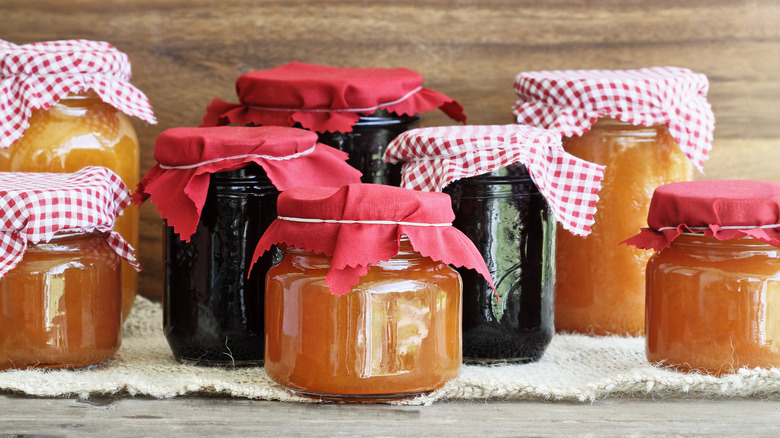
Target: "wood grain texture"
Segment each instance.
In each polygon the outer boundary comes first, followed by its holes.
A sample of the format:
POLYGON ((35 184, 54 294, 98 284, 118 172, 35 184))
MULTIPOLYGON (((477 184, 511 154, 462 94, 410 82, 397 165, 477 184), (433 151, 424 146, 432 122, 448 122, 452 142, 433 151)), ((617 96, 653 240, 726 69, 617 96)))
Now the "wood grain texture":
MULTIPOLYGON (((655 65, 677 65, 705 73, 710 79, 710 97, 717 119, 715 151, 706 168, 708 176, 779 179, 778 161, 780 74, 780 4, 773 0, 697 0, 682 2, 674 0, 550 0, 452 0, 374 2, 351 0, 324 3, 310 0, 251 1, 159 0, 38 0, 31 2, 0 0, 0 38, 19 43, 56 39, 81 38, 109 41, 130 56, 134 72, 133 83, 149 95, 160 123, 154 127, 134 120, 142 146, 142 171, 151 168, 154 139, 164 128, 198 125, 206 105, 215 97, 235 102, 234 85, 235 77, 250 70, 270 68, 293 60, 341 66, 386 67, 407 66, 425 75, 425 85, 460 100, 473 124, 511 123, 512 83, 515 73, 529 70, 583 68, 633 68, 655 65), (746 139, 763 138, 757 146, 746 139)), ((161 231, 159 215, 150 204, 142 208, 140 256, 145 268, 140 278, 141 293, 150 296, 161 295, 161 231)), ((426 114, 427 125, 450 123, 439 111, 426 114)))
POLYGON ((0 420, 0 433, 4 436, 99 436, 103 437, 148 436, 241 436, 338 437, 371 436, 394 437, 427 436, 553 437, 558 436, 616 437, 639 436, 776 436, 780 421, 777 416, 778 403, 753 399, 708 401, 702 400, 631 401, 623 400, 590 404, 533 402, 511 403, 496 401, 488 403, 462 402, 439 403, 425 407, 347 404, 299 404, 233 399, 196 398, 192 397, 162 400, 132 398, 56 399, 37 399, 0 395, 0 408, 4 413, 0 420))

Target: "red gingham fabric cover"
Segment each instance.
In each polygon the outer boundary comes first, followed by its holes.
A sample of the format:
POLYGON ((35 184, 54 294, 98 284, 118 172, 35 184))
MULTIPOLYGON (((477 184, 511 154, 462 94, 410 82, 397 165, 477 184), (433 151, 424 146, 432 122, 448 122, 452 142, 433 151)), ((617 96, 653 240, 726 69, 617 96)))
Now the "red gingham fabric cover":
POLYGON ((249 163, 255 163, 261 166, 275 187, 280 190, 302 185, 340 187, 347 184, 360 182, 361 172, 346 163, 347 153, 317 142, 318 137, 315 133, 301 129, 285 127, 254 127, 222 126, 218 127, 189 127, 171 128, 160 134, 156 140, 154 154, 157 164, 142 178, 133 197, 134 202, 139 204, 149 197, 156 205, 162 216, 183 241, 188 241, 196 230, 207 195, 212 173, 235 170, 244 167, 249 163))
POLYGON ((588 235, 593 224, 604 167, 580 159, 563 151, 560 134, 544 129, 521 125, 468 125, 458 126, 421 128, 404 132, 390 143, 383 159, 392 163, 403 162, 401 186, 406 188, 427 191, 440 191, 454 180, 483 174, 519 162, 525 165, 537 187, 546 199, 557 220, 569 231, 578 235, 588 235))
POLYGON ((631 124, 647 126, 666 124, 681 149, 700 172, 711 148, 715 119, 710 105, 707 101, 708 81, 706 76, 684 68, 670 67, 654 67, 635 70, 575 70, 524 72, 516 75, 514 89, 519 98, 513 106, 518 123, 552 129, 567 137, 585 134, 599 118, 609 116, 631 124))
POLYGON ((134 116, 152 124, 156 123, 149 101, 143 93, 128 82, 131 75, 131 66, 127 56, 107 43, 83 40, 68 40, 34 43, 20 46, 0 39, 0 147, 7 148, 21 137, 29 126, 29 119, 33 109, 48 109, 63 97, 71 93, 77 94, 93 88, 102 100, 128 115, 134 116))
POLYGON ((738 239, 746 236, 780 248, 780 182, 772 181, 738 180, 701 180, 695 181, 672 183, 658 187, 654 192, 648 214, 648 228, 643 228, 640 233, 622 242, 644 249, 662 250, 666 248, 683 233, 696 233, 722 240, 738 239))
POLYGON ((369 265, 388 260, 398 254, 401 236, 406 234, 415 251, 424 256, 447 264, 476 270, 493 286, 491 275, 481 255, 470 239, 452 225, 454 215, 449 195, 442 193, 421 192, 390 186, 374 184, 351 184, 340 188, 314 187, 297 187, 281 192, 277 204, 278 219, 271 224, 259 241, 254 254, 253 263, 274 244, 283 243, 296 248, 326 255, 332 259, 325 281, 334 295, 346 294, 368 271, 369 265), (284 217, 321 220, 350 221, 388 221, 393 223, 386 224, 307 222, 296 222, 280 219, 284 217), (438 224, 438 226, 422 226, 418 224, 438 224))
POLYGON ((135 268, 140 271, 140 266, 135 258, 133 248, 113 228, 116 218, 130 202, 129 191, 120 178, 111 170, 101 167, 86 167, 74 173, 24 173, 0 172, 0 277, 16 266, 26 251, 28 242, 36 243, 49 241, 56 232, 101 232, 112 249, 135 268))
POLYGON ((237 79, 236 88, 240 104, 234 104, 215 99, 208 107, 201 126, 214 126, 234 123, 239 125, 294 126, 297 122, 304 128, 317 132, 350 132, 361 115, 370 115, 378 109, 384 109, 400 115, 411 115, 439 108, 454 120, 465 123, 466 117, 460 104, 443 94, 423 87, 423 75, 406 68, 345 68, 293 62, 272 69, 248 72, 237 79))

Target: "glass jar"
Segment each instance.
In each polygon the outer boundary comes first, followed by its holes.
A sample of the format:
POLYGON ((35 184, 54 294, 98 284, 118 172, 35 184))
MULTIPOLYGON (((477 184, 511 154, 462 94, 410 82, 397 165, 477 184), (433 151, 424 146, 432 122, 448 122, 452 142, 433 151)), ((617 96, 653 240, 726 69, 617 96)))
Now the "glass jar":
POLYGON ((719 375, 731 373, 742 367, 780 367, 780 248, 749 238, 722 241, 701 235, 683 234, 673 241, 668 248, 654 254, 647 264, 647 298, 646 353, 650 362, 673 367, 681 371, 696 371, 719 375))
MULTIPOLYGON (((46 172, 71 173, 90 165, 107 167, 117 173, 129 189, 134 189, 139 182, 139 146, 136 134, 127 116, 112 106, 102 101, 93 90, 76 95, 69 95, 53 105, 47 110, 34 110, 30 119, 30 126, 23 136, 9 148, 0 150, 0 171, 19 172, 46 172)), ((123 215, 117 218, 115 228, 134 248, 138 248, 138 232, 139 208, 132 205, 126 208, 123 215)), ((122 263, 122 306, 123 320, 130 313, 137 291, 138 274, 130 265, 122 263)))
POLYGON ((486 174, 457 180, 443 190, 451 196, 455 218, 453 225, 471 239, 484 258, 496 287, 495 292, 483 277, 473 270, 458 269, 464 281, 463 298, 463 354, 465 362, 488 362, 501 361, 526 363, 540 360, 554 333, 553 313, 554 257, 555 221, 552 217, 546 202, 522 164, 514 164, 486 174))
POLYGON ((384 162, 382 158, 388 145, 395 137, 408 130, 418 127, 422 117, 418 115, 410 116, 399 116, 384 110, 379 110, 369 116, 362 116, 354 126, 352 132, 330 132, 318 133, 320 142, 348 153, 349 157, 347 163, 362 172, 361 182, 396 186, 400 186, 401 180, 401 164, 392 164, 384 162))
POLYGON ((641 335, 644 330, 644 304, 645 266, 651 254, 643 250, 619 243, 632 236, 636 230, 646 225, 647 214, 654 189, 665 183, 693 180, 693 166, 670 135, 666 124, 647 127, 634 125, 610 118, 605 118, 598 121, 587 134, 577 137, 564 138, 563 145, 566 151, 582 159, 606 166, 592 232, 586 239, 571 234, 558 225, 556 246, 555 324, 557 331, 596 334, 641 335))
POLYGON ((233 366, 262 364, 264 351, 264 288, 265 274, 273 263, 273 252, 262 255, 247 278, 256 242, 276 217, 276 202, 279 192, 272 184, 260 166, 250 162, 245 168, 211 174, 209 189, 197 229, 189 242, 183 242, 171 227, 165 226, 163 319, 164 333, 176 358, 181 361, 202 365, 233 366))
POLYGON ((57 233, 49 242, 34 244, 30 243, 21 261, 0 280, 0 369, 49 368, 74 368, 98 364, 112 357, 121 345, 121 300, 120 257, 109 247, 102 233, 57 233))
POLYGON ((268 271, 266 290, 266 341, 265 370, 270 378, 296 393, 332 400, 363 401, 389 400, 410 397, 437 389, 458 375, 461 361, 461 278, 452 267, 415 253, 408 240, 404 236, 397 255, 388 261, 370 265, 368 273, 345 295, 335 296, 323 282, 332 261, 329 257, 293 248, 282 247, 284 254, 282 261, 268 271))

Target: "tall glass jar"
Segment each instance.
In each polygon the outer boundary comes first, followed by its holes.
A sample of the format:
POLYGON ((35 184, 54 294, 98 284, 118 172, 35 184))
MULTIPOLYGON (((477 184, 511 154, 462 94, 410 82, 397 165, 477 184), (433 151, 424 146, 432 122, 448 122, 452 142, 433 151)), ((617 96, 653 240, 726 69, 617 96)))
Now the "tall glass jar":
POLYGON ((610 118, 603 118, 596 123, 589 132, 581 136, 564 138, 563 145, 566 151, 582 159, 606 166, 592 233, 585 239, 569 234, 559 224, 556 239, 555 323, 557 331, 597 334, 641 335, 644 330, 644 304, 645 267, 651 254, 637 248, 618 244, 634 234, 636 230, 646 225, 646 217, 654 189, 665 183, 693 180, 693 167, 670 134, 666 125, 638 126, 610 118))
POLYGON ((276 200, 279 193, 260 166, 251 163, 237 170, 211 174, 209 189, 197 229, 189 242, 185 242, 167 225, 165 232, 163 317, 164 333, 177 360, 202 365, 232 366, 262 364, 264 351, 264 282, 266 273, 273 263, 273 253, 269 252, 260 258, 247 279, 255 244, 276 216, 276 200))
POLYGON ((400 186, 401 178, 401 164, 392 164, 384 162, 382 158, 388 145, 392 140, 403 132, 418 127, 422 117, 418 115, 412 116, 399 116, 384 110, 379 110, 369 116, 362 116, 350 132, 328 132, 318 133, 319 141, 348 153, 349 157, 347 163, 362 172, 361 182, 366 183, 381 184, 400 186))
POLYGON ((57 234, 48 242, 30 243, 20 263, 0 280, 0 369, 37 367, 35 368, 74 368, 98 364, 112 357, 121 345, 121 305, 120 258, 108 245, 102 233, 63 232, 57 234))
MULTIPOLYGON (((93 90, 76 95, 69 95, 61 99, 47 110, 34 110, 30 119, 30 125, 24 136, 7 149, 0 149, 0 171, 21 172, 47 172, 72 173, 86 166, 103 166, 115 171, 128 187, 134 188, 139 180, 139 146, 136 134, 127 116, 112 106, 102 101, 93 90)), ((123 215, 117 218, 115 228, 134 248, 138 247, 138 233, 139 209, 135 206, 128 206, 123 215)), ((122 263, 122 306, 123 320, 130 313, 137 291, 138 274, 130 265, 122 263)))
POLYGON ((331 257, 283 246, 284 255, 281 262, 268 271, 266 290, 266 341, 265 370, 274 381, 297 393, 332 400, 365 401, 389 400, 410 397, 437 389, 458 375, 461 361, 461 279, 457 272, 447 265, 416 253, 407 239, 402 237, 399 253, 388 261, 370 265, 368 273, 346 295, 334 296, 324 282, 331 263, 331 257))
POLYGON ((683 371, 696 371, 719 375, 731 373, 743 367, 780 367, 780 248, 749 238, 722 241, 701 235, 683 234, 673 241, 668 248, 654 254, 647 264, 647 308, 646 351, 648 361, 683 371))
POLYGON ((540 360, 554 333, 553 315, 554 255, 555 221, 550 214, 546 201, 531 179, 524 165, 516 163, 482 175, 457 180, 443 190, 451 196, 455 218, 453 225, 469 237, 479 250, 492 274, 496 290, 492 289, 486 280, 473 270, 458 269, 464 281, 463 298, 463 354, 465 362, 531 362, 540 360))

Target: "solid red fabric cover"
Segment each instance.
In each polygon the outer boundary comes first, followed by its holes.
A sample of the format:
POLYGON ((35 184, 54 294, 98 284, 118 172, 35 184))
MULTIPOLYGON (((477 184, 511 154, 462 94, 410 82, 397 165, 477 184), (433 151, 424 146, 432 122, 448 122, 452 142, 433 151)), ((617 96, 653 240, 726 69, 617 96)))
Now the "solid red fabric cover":
POLYGON ((280 218, 273 222, 259 241, 254 254, 253 263, 274 244, 283 243, 296 248, 323 254, 333 259, 325 281, 334 295, 346 294, 368 271, 368 265, 388 260, 398 253, 401 236, 406 234, 416 252, 426 257, 452 265, 476 270, 493 286, 490 274, 481 255, 468 237, 451 225, 454 216, 449 195, 435 192, 420 192, 396 187, 371 184, 351 184, 341 188, 299 187, 285 191, 278 198, 277 211, 280 218), (366 221, 383 221, 391 223, 364 223, 366 221), (298 222, 292 220, 313 220, 313 222, 298 222), (363 223, 343 223, 357 220, 363 223))
POLYGON ((317 134, 301 129, 280 127, 220 127, 200 128, 171 128, 160 134, 156 141, 154 154, 157 164, 150 169, 138 185, 133 201, 138 204, 151 197, 163 217, 184 242, 195 232, 207 194, 212 173, 236 170, 251 162, 260 165, 276 188, 282 190, 301 185, 341 187, 346 184, 359 182, 361 173, 345 163, 348 154, 317 142, 317 134))
POLYGON ((456 101, 441 93, 422 87, 423 75, 406 68, 345 68, 293 62, 272 69, 248 72, 237 79, 236 88, 240 104, 234 104, 215 99, 208 107, 201 126, 214 126, 234 123, 240 125, 269 125, 293 127, 297 122, 304 128, 317 132, 350 132, 361 115, 370 115, 380 108, 401 115, 411 115, 439 108, 454 120, 461 122, 467 121, 462 106, 456 101))
POLYGON ((747 236, 780 248, 780 182, 744 180, 704 180, 668 184, 655 189, 648 214, 648 228, 643 228, 640 233, 624 242, 645 249, 652 249, 659 251, 668 247, 672 241, 685 232, 699 233, 722 240, 736 239, 747 236))

